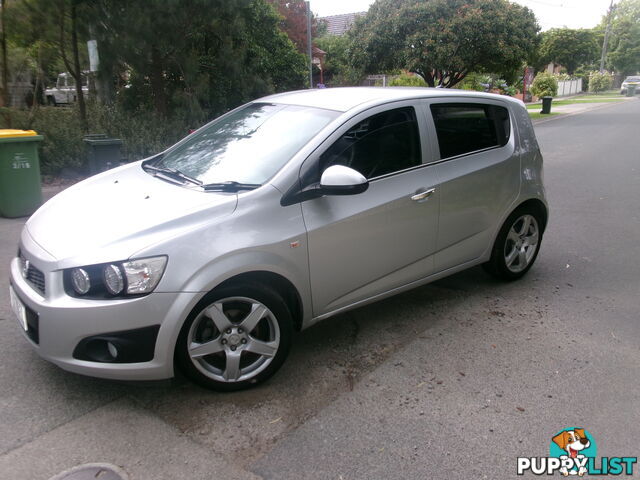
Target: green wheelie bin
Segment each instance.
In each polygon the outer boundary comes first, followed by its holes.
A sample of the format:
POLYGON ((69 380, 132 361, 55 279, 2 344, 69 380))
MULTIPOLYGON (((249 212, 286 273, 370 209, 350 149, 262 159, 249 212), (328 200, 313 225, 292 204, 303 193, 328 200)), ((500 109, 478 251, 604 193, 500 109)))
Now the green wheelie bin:
POLYGON ((0 129, 0 216, 12 218, 31 215, 42 204, 40 169, 38 153, 38 146, 43 137, 33 131, 0 129))

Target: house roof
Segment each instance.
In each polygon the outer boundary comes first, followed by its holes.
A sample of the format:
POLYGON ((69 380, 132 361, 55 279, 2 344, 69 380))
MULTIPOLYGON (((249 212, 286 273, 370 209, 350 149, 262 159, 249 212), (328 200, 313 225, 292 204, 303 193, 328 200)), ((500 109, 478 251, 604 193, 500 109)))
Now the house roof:
POLYGON ((355 12, 346 14, 328 16, 319 18, 320 21, 324 21, 327 25, 327 33, 331 35, 342 35, 351 28, 357 18, 366 15, 367 12, 355 12))

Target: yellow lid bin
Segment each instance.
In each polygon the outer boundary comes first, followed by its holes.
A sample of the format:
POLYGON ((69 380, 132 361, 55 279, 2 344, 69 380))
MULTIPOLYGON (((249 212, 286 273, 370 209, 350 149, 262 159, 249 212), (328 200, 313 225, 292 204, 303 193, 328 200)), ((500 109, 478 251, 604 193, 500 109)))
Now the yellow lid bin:
POLYGON ((35 131, 31 130, 4 129, 3 129, 0 129, 0 138, 24 137, 32 136, 36 136, 37 134, 35 131))
POLYGON ((38 149, 42 137, 32 130, 22 130, 0 129, 0 216, 12 218, 31 215, 42 203, 38 149))

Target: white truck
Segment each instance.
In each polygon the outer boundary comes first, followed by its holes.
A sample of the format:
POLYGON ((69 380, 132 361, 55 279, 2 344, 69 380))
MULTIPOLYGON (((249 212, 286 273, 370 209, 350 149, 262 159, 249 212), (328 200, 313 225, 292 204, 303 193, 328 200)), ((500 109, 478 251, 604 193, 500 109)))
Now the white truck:
MULTIPOLYGON (((56 87, 45 89, 45 95, 47 104, 53 106, 69 104, 73 103, 77 101, 77 95, 75 81, 74 77, 69 73, 60 73, 57 78, 56 87)), ((85 97, 89 95, 88 78, 85 72, 82 73, 82 90, 85 97)))

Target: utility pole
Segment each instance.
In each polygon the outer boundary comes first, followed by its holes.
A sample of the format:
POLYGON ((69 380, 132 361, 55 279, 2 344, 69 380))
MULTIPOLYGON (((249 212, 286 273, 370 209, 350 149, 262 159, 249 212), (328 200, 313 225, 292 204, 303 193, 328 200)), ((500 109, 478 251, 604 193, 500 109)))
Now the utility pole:
POLYGON ((604 69, 607 52, 609 36, 610 36, 611 25, 611 21, 613 16, 614 6, 614 0, 611 0, 611 2, 608 13, 607 18, 607 22, 603 44, 600 65, 600 73, 604 73, 604 69))
POLYGON ((310 1, 305 1, 306 6, 307 26, 307 46, 309 65, 309 88, 312 89, 313 87, 313 73, 312 66, 313 62, 312 49, 311 19, 310 1))

